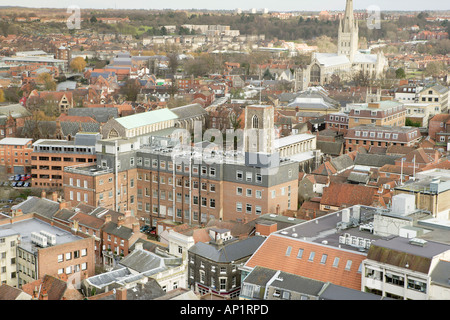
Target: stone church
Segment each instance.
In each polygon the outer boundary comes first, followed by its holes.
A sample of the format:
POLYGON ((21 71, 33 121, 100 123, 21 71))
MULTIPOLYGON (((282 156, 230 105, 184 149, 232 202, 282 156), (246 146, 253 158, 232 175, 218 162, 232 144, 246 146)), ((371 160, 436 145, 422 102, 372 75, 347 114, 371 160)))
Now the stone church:
POLYGON ((311 62, 307 67, 302 70, 298 70, 296 77, 299 85, 299 89, 304 90, 311 85, 322 85, 330 82, 334 73, 342 79, 348 79, 354 74, 362 71, 372 78, 379 78, 385 71, 388 65, 387 60, 382 52, 375 54, 371 54, 358 50, 359 31, 358 22, 354 17, 352 0, 347 0, 344 18, 340 20, 338 34, 338 48, 337 53, 313 53, 311 62))

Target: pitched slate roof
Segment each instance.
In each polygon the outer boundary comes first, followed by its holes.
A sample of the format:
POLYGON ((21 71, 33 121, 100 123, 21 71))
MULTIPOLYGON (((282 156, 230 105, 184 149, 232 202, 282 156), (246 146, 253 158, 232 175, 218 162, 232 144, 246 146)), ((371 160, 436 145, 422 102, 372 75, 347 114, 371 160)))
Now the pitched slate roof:
POLYGON ((94 119, 98 122, 101 123, 105 123, 111 118, 116 118, 120 115, 119 114, 118 108, 114 107, 106 107, 102 108, 72 108, 68 110, 68 115, 71 116, 77 116, 90 117, 94 119))
POLYGON ((199 115, 203 115, 207 114, 207 112, 200 104, 196 103, 195 104, 191 104, 174 108, 170 109, 171 111, 177 115, 178 119, 179 120, 180 120, 192 117, 199 115))
POLYGON ((376 167, 380 168, 383 166, 387 164, 391 165, 395 165, 395 160, 400 156, 394 156, 375 154, 364 154, 358 153, 356 156, 355 161, 355 165, 360 165, 372 167, 376 167))
POLYGON ((15 206, 11 209, 18 209, 22 210, 23 214, 32 213, 36 213, 40 215, 48 218, 52 218, 55 213, 59 210, 59 203, 48 199, 43 199, 36 197, 28 197, 26 200, 15 206))
POLYGON ((343 147, 343 142, 322 141, 321 141, 317 141, 316 144, 317 149, 321 150, 324 154, 335 156, 337 156, 341 155, 343 147))
POLYGON ((67 137, 68 135, 75 136, 76 133, 81 132, 100 132, 100 124, 97 122, 69 122, 65 121, 60 123, 63 135, 67 137))
POLYGON ((265 238, 260 236, 254 236, 246 239, 230 242, 232 243, 224 243, 224 245, 218 246, 211 244, 207 243, 199 242, 190 248, 189 251, 190 252, 216 262, 229 262, 239 260, 243 258, 247 257, 253 254, 260 245, 264 242, 265 238))
POLYGON ((105 225, 104 230, 107 234, 110 234, 118 237, 125 240, 130 239, 133 234, 133 230, 129 228, 124 226, 120 226, 117 224, 113 222, 109 222, 109 223, 105 225))
POLYGON ((350 168, 354 165, 354 163, 352 159, 349 155, 345 154, 344 154, 340 156, 332 159, 330 161, 333 166, 336 170, 338 172, 350 168))

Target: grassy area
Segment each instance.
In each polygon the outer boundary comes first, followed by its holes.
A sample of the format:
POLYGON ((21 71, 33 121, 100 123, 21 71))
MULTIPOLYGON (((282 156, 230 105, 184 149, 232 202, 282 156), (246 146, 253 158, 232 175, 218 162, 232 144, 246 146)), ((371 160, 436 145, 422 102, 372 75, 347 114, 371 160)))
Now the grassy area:
POLYGON ((407 71, 406 78, 409 79, 418 79, 422 78, 424 72, 422 71, 409 71, 408 73, 407 71))

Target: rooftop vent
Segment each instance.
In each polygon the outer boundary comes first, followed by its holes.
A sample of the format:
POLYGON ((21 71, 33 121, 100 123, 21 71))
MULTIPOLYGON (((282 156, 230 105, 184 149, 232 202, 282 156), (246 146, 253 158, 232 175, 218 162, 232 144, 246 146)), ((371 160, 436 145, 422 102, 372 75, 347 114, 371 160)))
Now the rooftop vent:
POLYGON ((410 239, 409 243, 412 245, 420 246, 422 247, 426 245, 427 241, 422 239, 417 238, 414 238, 410 239))

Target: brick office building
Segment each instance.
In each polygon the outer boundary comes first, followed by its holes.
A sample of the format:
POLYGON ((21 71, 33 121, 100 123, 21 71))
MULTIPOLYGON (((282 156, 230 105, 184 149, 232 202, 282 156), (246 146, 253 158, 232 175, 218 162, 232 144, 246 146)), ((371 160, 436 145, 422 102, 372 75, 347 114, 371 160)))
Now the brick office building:
POLYGON ((32 139, 24 138, 5 138, 0 141, 0 166, 4 167, 6 173, 18 174, 29 173, 31 172, 31 154, 33 150, 32 147, 32 139))
POLYGON ((19 288, 24 284, 40 279, 46 275, 66 275, 71 283, 77 288, 80 284, 82 280, 90 276, 94 275, 95 261, 94 238, 80 234, 75 234, 68 228, 63 225, 56 222, 51 222, 40 216, 33 213, 25 214, 21 214, 19 208, 13 218, 0 221, 0 230, 13 230, 20 234, 20 240, 17 244, 17 253, 15 262, 17 273, 17 284, 19 288))
POLYGON ((96 162, 95 147, 95 142, 100 138, 100 134, 96 133, 77 133, 73 141, 41 139, 36 141, 33 145, 33 151, 31 155, 31 170, 33 181, 33 187, 45 188, 58 187, 63 187, 63 167, 96 162))
MULTIPOLYGON (((207 222, 209 218, 241 221, 252 220, 265 213, 281 212, 297 207, 298 197, 298 163, 286 160, 274 162, 272 168, 266 168, 260 164, 248 165, 245 154, 239 154, 229 158, 217 156, 214 151, 203 149, 201 154, 189 155, 175 151, 171 140, 154 134, 150 136, 146 135, 127 138, 117 138, 100 140, 97 144, 97 166, 105 170, 100 174, 101 169, 75 167, 65 168, 65 199, 72 201, 85 201, 83 194, 87 194, 86 203, 94 199, 96 204, 121 212, 129 210, 147 224, 155 226, 157 220, 170 218, 178 222, 187 222, 199 225, 207 222), (101 179, 107 189, 93 188, 89 181, 94 181, 94 175, 98 186, 101 179), (76 187, 69 184, 77 181, 76 187)), ((262 108, 252 108, 256 113, 249 117, 251 125, 256 122, 253 116, 260 116, 262 108)), ((267 108, 267 117, 273 117, 273 108, 267 108)), ((272 150, 272 140, 264 146, 265 150, 272 150)), ((259 120, 259 129, 266 123, 259 120)))
POLYGON ((400 102, 390 100, 381 101, 362 104, 357 104, 346 106, 349 111, 348 118, 348 127, 349 129, 357 126, 369 124, 380 126, 404 126, 406 119, 406 110, 402 103, 400 102))

